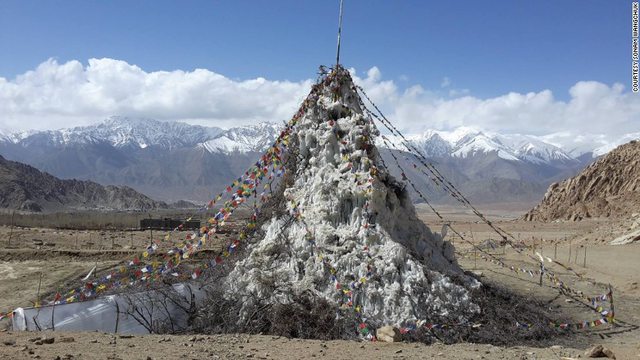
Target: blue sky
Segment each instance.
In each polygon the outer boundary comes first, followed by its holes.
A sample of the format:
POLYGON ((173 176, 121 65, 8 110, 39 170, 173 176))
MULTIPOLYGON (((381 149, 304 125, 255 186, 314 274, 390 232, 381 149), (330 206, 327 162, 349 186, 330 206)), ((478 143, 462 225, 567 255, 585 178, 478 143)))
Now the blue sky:
MULTIPOLYGON (((279 122, 289 118, 309 90, 319 65, 332 65, 335 57, 338 0, 208 1, 122 0, 100 1, 91 0, 69 1, 0 0, 0 134, 22 130, 59 128, 96 123, 112 115, 153 118, 224 127, 252 124, 261 121, 279 122)), ((604 146, 640 136, 640 96, 631 92, 631 0, 457 1, 345 0, 342 64, 357 71, 356 78, 401 129, 416 134, 430 129, 452 131, 464 126, 486 131, 535 135, 569 149, 604 146)))
MULTIPOLYGON (((524 92, 551 89, 557 98, 568 98, 567 90, 579 80, 594 80, 609 84, 619 82, 628 87, 630 63, 630 1, 416 1, 346 0, 342 58, 345 65, 364 71, 376 65, 387 78, 409 83, 418 83, 427 88, 437 88, 447 76, 453 86, 470 90, 475 96, 492 97, 511 91, 524 92)), ((36 66, 52 56, 60 62, 106 57, 124 60, 148 71, 205 68, 235 79, 245 79, 263 76, 269 79, 296 81, 313 77, 318 64, 331 64, 334 59, 338 1, 256 1, 59 1, 3 0, 0 5, 0 76, 10 79, 36 66)))

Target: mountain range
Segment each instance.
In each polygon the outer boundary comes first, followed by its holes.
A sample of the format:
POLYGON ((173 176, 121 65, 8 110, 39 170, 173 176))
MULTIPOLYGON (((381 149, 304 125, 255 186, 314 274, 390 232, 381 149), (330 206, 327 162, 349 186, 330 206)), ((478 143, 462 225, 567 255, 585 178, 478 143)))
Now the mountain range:
MULTIPOLYGON (((0 154, 9 159, 25 163, 64 179, 92 180, 102 184, 127 185, 154 198, 167 201, 189 200, 201 203, 216 194, 254 162, 264 149, 270 145, 278 135, 280 126, 268 123, 224 129, 173 122, 113 116, 98 124, 67 129, 0 134, 0 154)), ((541 198, 549 184, 573 175, 593 160, 592 153, 571 154, 539 137, 527 135, 490 133, 467 128, 460 128, 450 132, 430 131, 409 137, 410 141, 438 166, 441 172, 446 175, 475 201, 483 203, 508 202, 535 202, 541 198)), ((388 145, 380 138, 378 143, 384 158, 390 160, 390 152, 396 152, 404 168, 410 168, 417 180, 417 185, 427 192, 434 202, 450 202, 449 198, 421 178, 426 178, 414 169, 398 138, 386 136, 388 145)), ((393 172, 400 176, 400 171, 391 167, 393 172)))

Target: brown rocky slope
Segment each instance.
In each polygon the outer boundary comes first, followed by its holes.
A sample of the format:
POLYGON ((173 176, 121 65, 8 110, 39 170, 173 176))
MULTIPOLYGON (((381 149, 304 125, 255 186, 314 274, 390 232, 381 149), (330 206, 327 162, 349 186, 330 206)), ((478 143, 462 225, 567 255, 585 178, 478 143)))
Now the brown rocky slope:
POLYGON ((640 141, 633 141, 620 146, 587 167, 575 177, 550 185, 541 203, 525 214, 524 219, 531 221, 578 220, 588 218, 606 217, 611 218, 627 218, 632 214, 640 211, 640 141))
POLYGON ((91 181, 72 180, 62 180, 30 166, 17 162, 7 160, 0 156, 0 208, 11 209, 33 212, 50 211, 95 209, 110 210, 148 210, 168 207, 165 203, 156 201, 128 187, 110 186, 104 186, 91 181))

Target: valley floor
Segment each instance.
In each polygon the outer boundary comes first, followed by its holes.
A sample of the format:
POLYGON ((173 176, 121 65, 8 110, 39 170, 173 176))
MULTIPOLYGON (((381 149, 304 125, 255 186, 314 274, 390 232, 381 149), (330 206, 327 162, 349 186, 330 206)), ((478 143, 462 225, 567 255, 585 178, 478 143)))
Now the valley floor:
MULTIPOLYGON (((47 359, 159 359, 163 358, 220 359, 291 359, 324 357, 334 359, 373 358, 510 359, 556 359, 584 357, 585 349, 599 343, 613 350, 618 359, 640 359, 640 292, 637 271, 640 258, 640 243, 612 247, 606 243, 615 237, 615 224, 597 220, 575 223, 534 223, 514 220, 520 213, 516 211, 493 210, 487 212, 492 220, 527 245, 536 245, 535 250, 529 249, 520 254, 510 247, 502 247, 488 227, 466 212, 452 208, 443 210, 444 217, 466 238, 511 266, 537 270, 536 252, 563 264, 547 264, 565 283, 589 296, 605 293, 611 283, 615 300, 616 318, 622 322, 616 328, 606 324, 593 328, 575 331, 531 346, 502 347, 483 344, 427 345, 408 343, 300 340, 258 335, 149 335, 132 337, 99 333, 23 333, 6 330, 0 333, 0 359, 42 358, 47 359), (54 343, 37 345, 36 337, 54 337, 54 343)), ((0 312, 18 306, 28 306, 37 298, 39 282, 41 297, 54 293, 66 282, 88 272, 94 266, 104 270, 115 266, 119 260, 137 254, 149 241, 149 232, 80 232, 45 229, 13 229, 11 245, 7 247, 9 227, 0 227, 0 312)), ((574 300, 564 297, 546 280, 539 287, 538 278, 515 272, 484 260, 481 253, 449 231, 447 239, 455 244, 460 264, 464 269, 475 272, 483 282, 505 287, 518 294, 547 303, 549 308, 574 322, 598 319, 598 315, 574 300)), ((419 205, 418 210, 424 221, 439 233, 443 221, 419 205)), ((0 326, 6 327, 8 320, 2 320, 0 326)), ((504 324, 520 331, 514 324, 504 324)))

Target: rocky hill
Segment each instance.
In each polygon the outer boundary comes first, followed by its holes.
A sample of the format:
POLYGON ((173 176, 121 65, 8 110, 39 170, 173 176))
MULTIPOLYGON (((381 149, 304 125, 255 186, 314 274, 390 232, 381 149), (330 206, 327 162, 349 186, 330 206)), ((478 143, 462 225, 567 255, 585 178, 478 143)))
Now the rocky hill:
POLYGON ((639 212, 640 206, 640 141, 633 141, 620 146, 587 167, 581 173, 574 177, 551 185, 547 191, 542 202, 525 215, 526 220, 551 221, 556 220, 578 220, 593 217, 628 218, 631 214, 639 212))
POLYGON ((0 208, 37 212, 46 211, 96 209, 111 210, 147 210, 168 207, 165 203, 156 201, 128 187, 104 186, 91 181, 69 180, 62 180, 28 165, 7 160, 0 155, 0 208))

